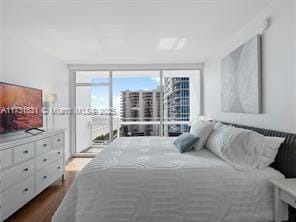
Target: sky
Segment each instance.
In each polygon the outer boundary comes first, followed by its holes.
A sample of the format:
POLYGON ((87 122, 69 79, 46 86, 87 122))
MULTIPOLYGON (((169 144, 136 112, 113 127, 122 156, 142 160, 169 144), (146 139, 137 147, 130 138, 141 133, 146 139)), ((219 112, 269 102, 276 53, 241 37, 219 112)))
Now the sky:
MULTIPOLYGON (((127 90, 127 89, 131 91, 140 90, 150 90, 157 89, 157 86, 159 86, 159 78, 151 77, 113 77, 113 106, 116 110, 118 114, 120 110, 120 92, 123 91, 127 90)), ((95 86, 97 87, 92 87, 91 98, 91 104, 92 108, 103 109, 107 109, 109 106, 109 87, 107 86, 95 86)), ((96 78, 91 81, 94 82, 100 82, 105 81, 103 82, 109 81, 105 78, 96 78)))

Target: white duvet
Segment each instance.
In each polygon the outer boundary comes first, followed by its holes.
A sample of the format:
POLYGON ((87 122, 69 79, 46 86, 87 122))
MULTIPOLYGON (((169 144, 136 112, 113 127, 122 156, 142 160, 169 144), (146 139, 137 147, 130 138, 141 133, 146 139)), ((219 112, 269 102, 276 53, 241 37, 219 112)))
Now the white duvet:
POLYGON ((53 218, 54 222, 146 222, 192 222, 207 221, 211 222, 220 221, 246 222, 257 221, 271 221, 273 217, 273 186, 268 182, 268 178, 279 178, 284 176, 270 167, 263 170, 239 171, 235 169, 206 149, 180 154, 173 145, 174 138, 154 137, 133 137, 131 138, 121 138, 117 139, 105 149, 78 175, 55 214, 53 218))

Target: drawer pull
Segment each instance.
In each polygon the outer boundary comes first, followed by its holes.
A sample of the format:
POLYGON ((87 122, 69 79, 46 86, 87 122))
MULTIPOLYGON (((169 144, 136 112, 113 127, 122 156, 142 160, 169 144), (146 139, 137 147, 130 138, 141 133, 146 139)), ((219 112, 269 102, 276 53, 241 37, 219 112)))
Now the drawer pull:
POLYGON ((26 172, 30 169, 26 168, 22 171, 26 172))
POLYGON ((47 176, 43 176, 44 181, 46 178, 47 180, 47 176))
POLYGON ((25 192, 29 191, 28 190, 28 188, 26 188, 22 191, 25 192))
POLYGON ((47 147, 47 144, 43 144, 43 147, 47 147))
POLYGON ((22 152, 25 154, 30 153, 28 152, 30 151, 26 150, 22 152))
POLYGON ((61 167, 57 167, 57 169, 61 169, 61 167))
POLYGON ((44 160, 43 158, 43 162, 46 162, 47 161, 46 157, 44 160))
POLYGON ((61 142, 61 139, 57 139, 57 142, 61 142))
POLYGON ((57 152, 58 155, 62 154, 60 153, 62 152, 57 152))

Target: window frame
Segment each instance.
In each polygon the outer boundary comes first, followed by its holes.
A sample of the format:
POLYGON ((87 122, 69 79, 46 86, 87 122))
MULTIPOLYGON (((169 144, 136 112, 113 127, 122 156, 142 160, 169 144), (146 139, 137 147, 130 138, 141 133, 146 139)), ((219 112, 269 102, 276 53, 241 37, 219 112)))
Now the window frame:
MULTIPOLYGON (((204 65, 201 63, 189 63, 187 64, 140 64, 130 65, 126 64, 112 65, 98 65, 76 64, 69 64, 68 66, 70 78, 70 85, 69 89, 70 101, 70 108, 74 109, 76 105, 76 86, 93 86, 91 85, 99 86, 109 86, 109 107, 112 108, 113 106, 113 86, 112 82, 113 78, 113 71, 160 71, 160 104, 163 104, 164 95, 163 80, 163 71, 174 71, 197 70, 200 72, 199 87, 199 115, 203 115, 203 71, 204 65), (76 83, 76 72, 80 71, 102 71, 109 72, 109 83, 76 83)), ((70 137, 70 153, 72 157, 90 157, 95 156, 95 154, 81 153, 75 153, 76 149, 76 115, 69 115, 70 137)), ((164 128, 164 124, 168 124, 164 120, 163 112, 164 107, 160 105, 160 114, 159 129, 160 135, 158 136, 163 136, 164 128)), ((169 124, 188 124, 189 121, 169 121, 169 124)), ((113 132, 113 120, 112 116, 109 120, 109 128, 111 135, 113 132)))

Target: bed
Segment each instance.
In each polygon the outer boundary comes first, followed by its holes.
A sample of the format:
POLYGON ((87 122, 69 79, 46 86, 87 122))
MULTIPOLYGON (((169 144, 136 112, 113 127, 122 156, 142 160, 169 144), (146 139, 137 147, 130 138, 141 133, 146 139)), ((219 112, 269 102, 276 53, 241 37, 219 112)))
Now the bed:
MULTIPOLYGON (((158 137, 126 137, 117 139, 92 160, 78 176, 72 185, 52 219, 53 222, 76 221, 95 222, 116 222, 121 221, 128 222, 139 221, 164 222, 168 221, 172 222, 225 221, 229 222, 234 221, 246 222, 253 221, 273 221, 273 188, 267 179, 274 178, 282 178, 289 173, 293 174, 290 169, 280 171, 270 167, 263 170, 239 171, 235 169, 206 149, 180 154, 173 145, 174 138, 158 137)), ((287 209, 283 209, 283 214, 287 220, 287 209)), ((281 149, 278 155, 287 155, 281 149)), ((280 163, 279 167, 283 167, 280 163)))

